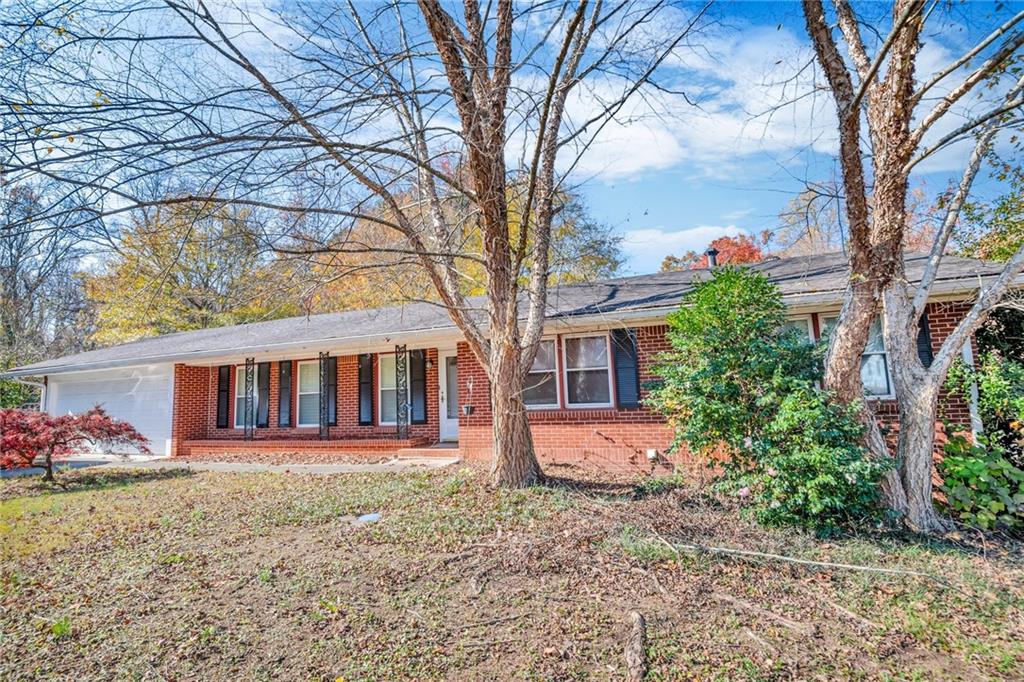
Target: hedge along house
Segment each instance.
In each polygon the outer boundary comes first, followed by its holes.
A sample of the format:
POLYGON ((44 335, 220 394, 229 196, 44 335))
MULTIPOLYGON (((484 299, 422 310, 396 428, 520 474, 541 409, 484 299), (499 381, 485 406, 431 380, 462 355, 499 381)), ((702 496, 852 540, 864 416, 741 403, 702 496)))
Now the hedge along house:
MULTIPOLYGON (((151 440, 153 452, 181 456, 239 451, 265 453, 415 451, 440 443, 456 443, 463 458, 487 458, 491 451, 491 419, 488 378, 442 307, 419 302, 406 306, 318 315, 166 335, 20 367, 5 374, 10 377, 32 377, 43 382, 42 408, 53 413, 79 412, 99 404, 114 416, 130 421, 151 440)), ((536 448, 541 461, 586 461, 603 466, 639 464, 667 448, 672 436, 663 419, 643 405, 656 354, 668 348, 665 319, 695 282, 709 277, 709 270, 685 270, 552 288, 545 336, 531 370, 525 394, 536 448)), ((822 338, 841 306, 846 279, 846 259, 838 254, 766 260, 750 267, 767 275, 781 290, 791 315, 789 323, 813 338, 822 338)), ((979 287, 999 273, 1000 266, 975 260, 945 257, 918 339, 920 356, 927 362, 964 313, 979 287)), ((883 420, 891 422, 896 413, 881 326, 876 326, 862 363, 864 384, 883 420)), ((945 415, 957 423, 976 424, 970 405, 951 397, 944 402, 945 415)), ((908 277, 920 277, 925 256, 907 256, 908 277)), ((970 362, 975 349, 968 346, 963 355, 970 362)))

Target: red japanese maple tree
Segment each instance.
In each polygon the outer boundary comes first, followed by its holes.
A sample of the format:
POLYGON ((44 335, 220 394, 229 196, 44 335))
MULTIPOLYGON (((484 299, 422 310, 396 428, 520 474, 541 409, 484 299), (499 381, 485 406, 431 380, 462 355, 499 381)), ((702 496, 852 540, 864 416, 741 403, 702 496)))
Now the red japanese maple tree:
POLYGON ((148 440, 127 422, 112 418, 98 406, 84 413, 55 416, 42 412, 14 409, 0 409, 0 468, 18 468, 32 466, 36 458, 42 458, 46 472, 42 480, 53 481, 53 461, 77 452, 87 443, 110 446, 126 445, 135 447, 139 452, 148 453, 148 440))

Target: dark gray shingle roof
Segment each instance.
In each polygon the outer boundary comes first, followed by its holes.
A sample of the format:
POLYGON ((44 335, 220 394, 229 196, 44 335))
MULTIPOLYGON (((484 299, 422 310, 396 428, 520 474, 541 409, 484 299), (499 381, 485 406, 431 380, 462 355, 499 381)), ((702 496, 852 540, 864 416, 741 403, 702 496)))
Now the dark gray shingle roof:
MULTIPOLYGON (((164 335, 31 364, 11 370, 8 375, 32 376, 97 367, 136 365, 240 353, 248 349, 265 349, 299 343, 353 342, 363 338, 454 330, 454 326, 444 309, 429 303, 414 303, 401 306, 315 315, 164 335)), ((571 322, 575 318, 601 317, 611 320, 622 314, 636 315, 674 307, 695 282, 708 277, 708 270, 689 270, 620 278, 553 288, 548 296, 549 319, 571 322)), ((840 253, 772 259, 750 266, 766 274, 780 289, 790 305, 800 304, 802 297, 822 304, 839 302, 846 283, 846 258, 840 253)), ((945 257, 935 289, 969 292, 977 287, 979 277, 990 277, 1000 272, 1001 265, 970 259, 945 257)), ((925 256, 908 255, 905 262, 909 280, 916 281, 923 271, 925 256)))

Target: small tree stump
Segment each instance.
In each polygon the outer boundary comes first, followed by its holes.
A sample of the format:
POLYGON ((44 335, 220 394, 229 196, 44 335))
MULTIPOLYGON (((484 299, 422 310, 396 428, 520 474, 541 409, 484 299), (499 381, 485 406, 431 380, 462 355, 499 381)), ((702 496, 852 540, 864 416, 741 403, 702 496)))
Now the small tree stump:
POLYGON ((624 655, 627 666, 627 682, 642 682, 646 676, 648 667, 646 652, 646 623, 642 614, 634 611, 630 613, 631 629, 625 646, 624 655))

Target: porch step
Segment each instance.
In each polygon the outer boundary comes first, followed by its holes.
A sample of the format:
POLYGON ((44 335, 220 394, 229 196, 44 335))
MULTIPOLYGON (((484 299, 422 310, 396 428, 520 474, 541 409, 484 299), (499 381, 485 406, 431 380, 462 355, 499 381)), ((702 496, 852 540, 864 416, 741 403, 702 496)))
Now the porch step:
POLYGON ((426 446, 405 447, 397 450, 396 454, 398 458, 403 460, 417 458, 455 458, 456 461, 461 460, 461 454, 458 444, 449 442, 426 446))
POLYGON ((264 439, 249 441, 221 439, 193 440, 183 442, 183 448, 188 454, 205 456, 223 453, 260 453, 264 454, 279 453, 311 454, 344 452, 359 453, 399 453, 406 449, 415 449, 425 445, 428 441, 424 438, 413 438, 404 440, 380 438, 381 439, 343 439, 329 440, 307 439, 264 439))

